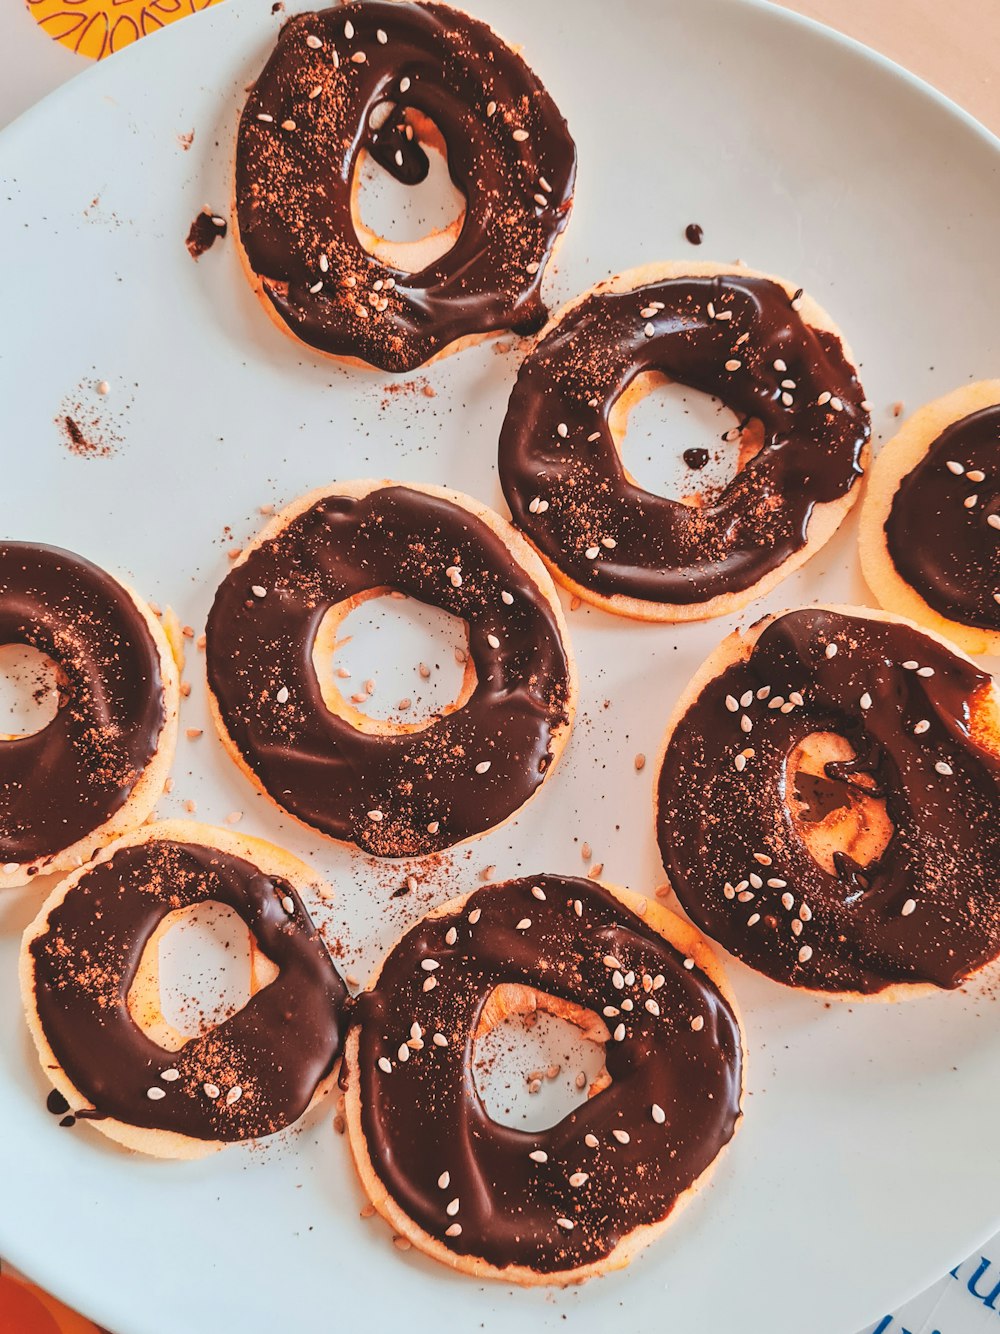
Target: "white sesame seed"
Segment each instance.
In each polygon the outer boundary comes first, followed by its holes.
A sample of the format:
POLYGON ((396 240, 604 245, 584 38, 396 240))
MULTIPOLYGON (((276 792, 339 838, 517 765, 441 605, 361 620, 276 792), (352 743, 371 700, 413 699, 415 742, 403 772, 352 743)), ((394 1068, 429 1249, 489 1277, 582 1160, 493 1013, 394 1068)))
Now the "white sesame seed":
POLYGON ((730 882, 726 882, 723 891, 725 898, 732 900, 734 898, 736 892, 734 887, 730 882))
POLYGON ((1000 514, 993 513, 987 516, 987 522, 992 528, 1000 530, 1000 514))
POLYGON ((767 854, 759 852, 755 852, 753 855, 754 859, 760 864, 766 866, 771 866, 773 863, 773 859, 767 854))
POLYGON ((454 1237, 459 1236, 462 1232, 462 1225, 456 1222, 451 1224, 446 1228, 445 1233, 446 1236, 454 1237))
POLYGON ((400 80, 399 87, 400 92, 403 93, 407 92, 411 86, 411 80, 407 77, 405 77, 400 80))
POLYGON ((780 387, 787 390, 794 390, 796 387, 796 382, 791 379, 785 379, 780 382, 780 387))
POLYGON ((449 1202, 446 1207, 446 1213, 449 1217, 453 1217, 458 1213, 460 1206, 460 1201, 458 1197, 456 1197, 449 1202))
POLYGON ((781 900, 783 907, 787 910, 791 910, 794 905, 794 896, 789 892, 787 892, 782 895, 781 900))
POLYGON ((480 919, 482 910, 479 908, 474 908, 468 915, 468 920, 471 925, 477 924, 480 919))
POLYGON ((437 984, 437 979, 432 975, 426 978, 423 983, 422 989, 425 993, 429 992, 435 988, 437 984))
POLYGON ((273 116, 267 113, 258 113, 256 117, 257 120, 264 123, 273 123, 273 116))
POLYGON ((917 669, 917 675, 924 678, 928 678, 933 677, 935 673, 934 669, 928 666, 924 666, 917 669))
POLYGON ((435 820, 427 824, 427 832, 433 835, 439 831, 440 826, 440 822, 435 820))
POLYGON ((541 1150, 532 1150, 528 1155, 531 1160, 537 1163, 544 1163, 548 1161, 548 1156, 546 1152, 541 1150))
POLYGON ((400 1062, 406 1062, 409 1058, 409 1048, 407 1044, 403 1042, 398 1049, 397 1056, 400 1062))
POLYGON ((317 294, 323 289, 323 281, 319 280, 308 288, 311 294, 317 294))
POLYGON ((501 599, 505 605, 512 605, 514 601, 513 595, 505 590, 501 590, 501 599))
POLYGON ((613 1034, 614 1039, 616 1042, 620 1042, 624 1040, 626 1035, 626 1031, 624 1023, 619 1023, 616 1027, 613 1034))
POLYGON ((783 406, 790 407, 793 405, 794 401, 793 395, 787 391, 783 391, 781 394, 780 399, 783 406))
POLYGON ((448 1040, 446 1036, 440 1032, 436 1032, 433 1036, 432 1039, 433 1044, 439 1047, 448 1047, 448 1040))
POLYGON ((739 703, 735 697, 728 694, 725 701, 727 709, 731 712, 736 712, 739 708, 739 703))
POLYGON ((763 884, 762 878, 756 872, 751 872, 748 877, 751 887, 755 889, 760 889, 763 884))
POLYGON ((564 1230, 568 1231, 573 1230, 575 1226, 574 1222, 564 1217, 561 1217, 556 1220, 558 1226, 564 1230))
POLYGON ((755 896, 753 892, 749 890, 744 890, 737 893, 737 898, 740 903, 746 903, 752 901, 755 896))
POLYGON ((574 912, 577 917, 582 917, 583 909, 582 901, 578 899, 573 901, 574 912))
POLYGON ((381 44, 386 44, 388 40, 386 32, 381 29, 377 29, 376 33, 377 41, 381 44))
POLYGON ((909 898, 903 903, 901 910, 901 915, 906 916, 910 915, 916 910, 916 903, 913 898, 909 898))
POLYGON ((755 912, 748 918, 746 923, 748 927, 754 925, 760 921, 760 913, 755 912))
POLYGON ((785 361, 779 358, 774 360, 773 364, 773 368, 777 371, 782 373, 787 371, 787 365, 785 361))
POLYGON ((481 775, 487 773, 491 767, 491 762, 487 760, 488 761, 482 761, 476 764, 475 768, 475 772, 481 775))
POLYGON ((613 974, 612 981, 613 986, 617 989, 623 989, 625 984, 624 977, 620 970, 616 970, 613 974))
POLYGON ((512 134, 512 137, 515 142, 525 142, 529 137, 528 132, 522 129, 515 129, 512 134))
POLYGON ((783 889, 787 885, 787 881, 781 878, 773 877, 768 879, 766 883, 769 887, 783 889))
POLYGON ((628 1132, 618 1129, 612 1131, 613 1136, 619 1143, 626 1144, 630 1142, 630 1136, 628 1132))
POLYGON ((655 332, 655 328, 652 323, 645 323, 643 331, 645 337, 650 338, 654 336, 655 332))
POLYGON ((446 932, 445 941, 446 945, 451 946, 455 944, 457 940, 457 928, 453 926, 446 932))
POLYGON ((605 1017, 617 1017, 620 1015, 620 1011, 617 1007, 610 1005, 605 1005, 602 1012, 605 1017))
POLYGON ((754 695, 752 690, 747 690, 740 696, 740 705, 745 708, 751 705, 753 701, 754 695))
POLYGON ((968 471, 967 476, 968 480, 977 484, 985 480, 986 475, 982 470, 976 469, 968 471))
POLYGON ((923 719, 916 723, 913 729, 914 735, 920 735, 929 730, 930 726, 929 720, 923 719))
POLYGON ((829 659, 835 657, 838 651, 838 644, 831 642, 826 645, 825 652, 825 656, 829 659))
POLYGON ((800 935, 803 929, 803 922, 797 918, 791 921, 790 925, 792 934, 796 936, 800 935))
POLYGON ((568 435, 568 426, 564 423, 558 423, 556 430, 558 435, 562 438, 566 438, 568 435))
POLYGON ((281 905, 285 913, 289 915, 294 915, 295 909, 295 904, 293 899, 288 895, 284 895, 281 900, 281 905))
POLYGON ((523 931, 529 929, 531 926, 531 918, 522 918, 516 925, 516 930, 523 931))
POLYGON ((450 1174, 447 1170, 442 1172, 437 1181, 438 1187, 443 1190, 448 1188, 451 1179, 450 1174))
POLYGON ((699 1015, 691 1019, 691 1029, 696 1032, 701 1031, 704 1027, 704 1018, 699 1015))
POLYGON ((741 730, 745 733, 751 733, 753 725, 752 721, 748 715, 745 714, 741 717, 740 722, 741 730))
POLYGON ((867 710, 871 708, 873 702, 870 693, 866 692, 862 694, 859 702, 862 710, 867 710))
POLYGON ((798 958, 799 962, 804 963, 811 959, 813 951, 811 947, 807 945, 803 945, 798 952, 798 958))
POLYGON ((426 958, 421 961, 421 967, 423 971, 430 972, 437 970, 440 966, 437 960, 430 958, 426 958))
POLYGON ((572 1187, 577 1188, 583 1186, 589 1178, 589 1174, 582 1172, 574 1172, 569 1178, 569 1183, 572 1187))
POLYGON ((773 696, 768 703, 768 708, 772 710, 776 710, 781 708, 784 705, 785 701, 783 696, 773 696))
POLYGON ((726 371, 732 372, 738 370, 742 364, 740 360, 735 358, 732 358, 726 361, 725 366, 726 371))
POLYGON ((384 1056, 379 1058, 377 1063, 379 1068, 385 1073, 390 1073, 392 1069, 391 1062, 384 1056))
POLYGON ((277 692, 276 699, 279 704, 283 704, 287 702, 289 698, 289 690, 286 686, 282 686, 277 692))
POLYGON ((615 955, 607 954, 602 959, 604 966, 616 970, 621 970, 622 965, 615 955))
POLYGON ((232 1106, 242 1098, 243 1094, 243 1088, 239 1085, 235 1085, 228 1090, 225 1096, 225 1102, 227 1106, 232 1106))
POLYGON ((267 594, 267 589, 259 585, 253 585, 251 590, 255 597, 260 598, 264 598, 267 594))
POLYGON ((319 49, 323 46, 321 39, 314 35, 311 34, 306 36, 306 45, 313 49, 319 49))
POLYGON ((535 193, 533 197, 535 203, 544 208, 550 202, 545 195, 540 193, 535 193))
POLYGON ((918 662, 914 660, 906 660, 901 665, 903 669, 916 671, 919 666, 918 662))
POLYGON ((486 114, 487 118, 492 118, 497 109, 497 103, 494 101, 489 101, 486 106, 486 114))
POLYGON ((632 1012, 634 1006, 632 1000, 626 997, 621 1001, 621 1009, 625 1012, 632 1012))
POLYGON ((373 822, 378 823, 383 820, 384 816, 382 810, 372 810, 367 813, 369 819, 373 822))
POLYGON ((830 402, 832 396, 829 391, 824 391, 819 396, 817 400, 817 405, 823 406, 830 402))
POLYGON ((803 922, 807 922, 811 920, 813 915, 811 910, 806 903, 802 903, 799 910, 799 917, 803 922))
POLYGON ((487 636, 487 641, 490 647, 497 650, 500 646, 500 640, 495 634, 489 633, 487 636))
POLYGON ((969 509, 974 508, 978 501, 978 495, 974 493, 965 498, 963 502, 964 506, 969 509))
POLYGON ((220 1096, 221 1091, 217 1085, 211 1082, 207 1082, 202 1085, 203 1094, 209 1099, 214 1100, 220 1096))
POLYGON ((281 128, 287 131, 292 132, 296 130, 297 126, 295 120, 290 118, 282 122, 281 128))
POLYGON ((945 464, 949 471, 956 475, 963 475, 965 470, 961 463, 953 460, 950 460, 945 464))
POLYGON ((584 1138, 584 1142, 589 1148, 594 1148, 598 1147, 599 1142, 596 1136, 591 1133, 587 1133, 584 1138))
POLYGON ((147 1098, 151 1100, 156 1101, 163 1099, 166 1095, 165 1090, 156 1086, 154 1086, 147 1089, 147 1098))
POLYGON ((536 885, 531 888, 531 893, 533 897, 540 901, 546 901, 546 895, 544 891, 541 887, 536 885))
POLYGON ((172 1067, 162 1071, 160 1077, 162 1081, 169 1083, 177 1081, 180 1077, 180 1071, 172 1067))
POLYGON ((598 546, 591 546, 586 549, 585 553, 587 560, 595 560, 601 552, 598 546))
POLYGON ((937 773, 946 776, 950 776, 954 773, 952 767, 944 761, 937 761, 934 767, 937 773))
POLYGON ((745 768, 747 762, 745 755, 741 752, 734 757, 734 764, 737 771, 742 772, 745 768))

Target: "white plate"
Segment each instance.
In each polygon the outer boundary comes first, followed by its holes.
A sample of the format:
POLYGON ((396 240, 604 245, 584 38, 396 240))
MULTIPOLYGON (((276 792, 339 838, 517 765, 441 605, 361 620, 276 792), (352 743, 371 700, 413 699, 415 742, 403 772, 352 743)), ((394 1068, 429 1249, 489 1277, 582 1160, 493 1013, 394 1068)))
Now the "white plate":
MULTIPOLYGON (((86 1129, 60 1130, 44 1109, 45 1086, 24 1031, 13 972, 18 933, 38 897, 21 892, 0 902, 0 1251, 43 1283, 124 1334, 357 1328, 544 1330, 668 1329, 674 1334, 740 1329, 756 1334, 845 1334, 941 1273, 1000 1224, 1000 1039, 994 1007, 980 994, 955 994, 912 1006, 826 1007, 732 967, 752 1047, 745 1127, 711 1186, 669 1234, 626 1273, 561 1294, 479 1286, 394 1247, 378 1220, 364 1222, 345 1143, 330 1131, 330 1104, 305 1127, 257 1150, 233 1149, 197 1164, 159 1164, 116 1151, 86 1129)), ((2 135, 2 502, 4 535, 63 544, 111 567, 200 628, 230 547, 256 529, 257 508, 342 475, 438 480, 498 504, 494 442, 518 358, 480 347, 413 377, 438 393, 387 393, 388 376, 332 368, 275 331, 245 287, 230 240, 192 264, 182 240, 201 204, 226 208, 236 110, 279 25, 260 0, 189 19, 72 82, 2 135), (124 439, 113 458, 82 460, 64 450, 52 418, 82 397, 86 411, 117 425, 124 439), (87 387, 102 377, 114 387, 103 403, 87 387)), ((854 344, 882 434, 895 399, 910 406, 1000 365, 999 145, 925 87, 863 50, 767 6, 731 0, 476 0, 475 10, 525 49, 567 115, 580 151, 579 197, 549 294, 558 301, 621 267, 679 255, 735 259, 797 278, 836 314, 854 344), (706 228, 701 251, 685 246, 683 227, 694 220, 706 228)), ((207 820, 244 809, 244 826, 314 858, 340 894, 327 918, 344 943, 343 968, 360 974, 428 901, 468 888, 481 869, 580 871, 580 841, 589 839, 611 880, 651 891, 661 875, 650 815, 651 766, 635 774, 634 753, 653 754, 672 703, 698 662, 731 626, 640 627, 581 610, 570 617, 583 680, 580 717, 566 758, 518 823, 446 859, 417 899, 391 899, 401 870, 368 862, 289 825, 253 794, 213 737, 181 742, 168 814, 192 796, 207 820)), ((851 520, 834 542, 765 604, 864 599, 851 520)), ((183 723, 207 726, 197 654, 183 723)))

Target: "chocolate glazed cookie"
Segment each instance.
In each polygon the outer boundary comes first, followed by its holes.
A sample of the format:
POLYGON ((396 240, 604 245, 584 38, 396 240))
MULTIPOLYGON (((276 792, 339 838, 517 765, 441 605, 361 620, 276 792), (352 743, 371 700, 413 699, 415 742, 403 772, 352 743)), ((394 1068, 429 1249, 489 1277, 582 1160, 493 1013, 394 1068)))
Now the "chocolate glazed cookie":
POLYGON ((882 605, 948 636, 968 652, 1000 652, 1000 381, 987 381, 963 387, 919 409, 883 447, 873 467, 862 511, 861 552, 865 577, 882 605))
POLYGON ((718 965, 698 933, 654 902, 586 880, 544 874, 485 888, 434 911, 409 931, 388 954, 369 989, 359 997, 345 1052, 346 1108, 351 1144, 362 1181, 376 1207, 397 1230, 439 1261, 474 1275, 527 1284, 573 1282, 624 1264, 674 1217, 730 1141, 740 1120, 743 1057, 739 1023, 718 965), (526 1131, 492 1121, 477 1090, 473 1072, 475 1039, 505 1018, 539 1008, 564 1017, 605 1047, 606 1069, 591 1088, 589 1099, 546 1130, 526 1131))
POLYGON ((946 642, 899 618, 862 609, 810 608, 772 616, 724 642, 696 676, 669 726, 658 782, 657 831, 667 876, 684 908, 701 928, 752 967, 783 983, 829 994, 899 997, 957 985, 1000 954, 1000 710, 991 678, 946 642))
MULTIPOLYGON (((75 1113, 127 1147, 163 1157, 191 1157, 226 1144, 269 1135, 296 1121, 329 1086, 340 1047, 340 1015, 348 994, 299 895, 316 880, 302 864, 270 844, 179 820, 150 825, 116 845, 107 859, 85 867, 57 887, 24 937, 21 962, 22 991, 28 1019, 44 1068, 75 1113), (277 972, 239 1011, 207 1031, 165 1048, 137 1023, 132 1008, 150 1009, 139 975, 141 958, 153 948, 170 915, 208 901, 228 906, 244 921, 258 950, 277 972)), ((158 988, 151 1010, 158 1011, 158 988)))
POLYGON ((241 117, 236 159, 236 212, 238 236, 252 281, 270 312, 287 330, 322 352, 396 372, 408 371, 473 337, 504 329, 533 333, 546 319, 539 290, 545 264, 569 217, 575 177, 575 147, 559 110, 524 60, 484 24, 446 5, 368 0, 295 17, 284 25, 276 48, 256 82, 241 117), (451 249, 413 274, 382 261, 362 246, 355 192, 359 159, 366 153, 405 184, 421 180, 428 170, 420 136, 443 139, 452 181, 466 200, 465 217, 451 249))
POLYGON ((51 722, 33 734, 0 739, 0 887, 24 884, 37 873, 67 870, 90 857, 99 846, 146 819, 163 788, 173 753, 177 725, 178 675, 167 639, 148 606, 133 591, 89 561, 60 549, 18 542, 0 542, 0 645, 25 645, 42 653, 55 666, 60 708, 51 722))
POLYGON ((649 266, 620 276, 584 295, 554 319, 520 368, 500 437, 500 480, 513 517, 561 583, 577 595, 611 612, 652 620, 697 619, 733 611, 770 588, 827 541, 856 497, 870 433, 868 409, 849 354, 831 318, 791 283, 747 270, 690 264, 649 266), (697 505, 653 494, 634 484, 619 454, 628 407, 640 378, 652 372, 720 399, 743 423, 723 438, 740 451, 742 467, 720 494, 699 496, 697 505))
POLYGON ((380 857, 416 856, 444 849, 502 823, 535 794, 566 741, 575 705, 575 676, 558 599, 543 565, 511 526, 474 500, 440 488, 366 481, 336 485, 310 494, 282 513, 234 565, 219 589, 207 623, 208 680, 218 726, 227 747, 251 779, 282 808, 312 827, 380 857), (465 620, 469 634, 468 688, 464 700, 424 723, 377 723, 349 707, 328 677, 336 624, 364 599, 390 591, 404 593, 465 620))

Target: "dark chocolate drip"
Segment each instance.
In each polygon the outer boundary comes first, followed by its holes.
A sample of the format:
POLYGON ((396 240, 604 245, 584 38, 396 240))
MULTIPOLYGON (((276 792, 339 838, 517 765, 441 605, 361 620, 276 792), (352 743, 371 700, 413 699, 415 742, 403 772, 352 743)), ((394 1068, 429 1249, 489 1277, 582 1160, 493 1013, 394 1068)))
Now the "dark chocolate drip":
POLYGON ((974 738, 973 713, 988 705, 991 677, 909 625, 822 610, 786 612, 764 628, 747 662, 735 662, 712 681, 687 711, 670 738, 659 779, 658 838, 668 877, 686 910, 701 928, 754 968, 782 982, 818 989, 876 993, 895 983, 928 982, 949 989, 1000 952, 1000 758, 974 738), (817 864, 796 828, 788 784, 789 757, 804 737, 827 731, 847 738, 857 759, 826 765, 827 778, 850 781, 870 795, 883 794, 894 833, 878 860, 863 868, 838 852, 835 875, 817 864), (787 712, 769 705, 794 693, 804 701, 787 712), (749 750, 744 769, 736 768, 737 755, 749 750), (765 867, 755 859, 755 852, 772 859, 765 867), (743 731, 741 717, 750 719, 752 732, 743 731))
POLYGON ((429 160, 427 154, 413 135, 412 128, 407 122, 405 108, 396 107, 393 112, 378 129, 369 128, 364 141, 364 147, 377 162, 392 176, 404 184, 415 185, 426 179, 429 169, 429 160))
POLYGON ((367 0, 293 18, 283 27, 277 46, 251 92, 240 122, 237 156, 236 203, 240 240, 273 308, 296 336, 327 353, 354 356, 391 371, 408 371, 461 337, 509 328, 528 333, 542 326, 546 313, 540 297, 542 270, 569 216, 575 177, 575 148, 564 120, 545 89, 523 60, 484 24, 444 5, 367 0), (422 149, 398 130, 407 108, 434 123, 446 143, 450 177, 467 202, 464 223, 452 249, 418 273, 406 274, 364 251, 352 217, 352 186, 361 153, 368 151, 403 182, 420 180, 427 164, 422 149), (388 100, 398 105, 396 116, 380 130, 371 130, 371 114, 388 100))
POLYGON ((837 337, 805 325, 782 286, 763 278, 729 274, 715 277, 682 277, 623 293, 597 292, 580 303, 548 334, 522 364, 500 436, 500 479, 514 519, 547 558, 579 584, 604 596, 620 595, 660 603, 692 604, 751 587, 804 546, 814 506, 844 497, 856 483, 871 428, 860 385, 837 337), (761 421, 765 443, 711 504, 698 508, 642 490, 628 479, 608 425, 612 405, 637 375, 652 370, 721 400, 739 417, 761 421))
POLYGON ((956 622, 1000 632, 1000 404, 985 408, 949 425, 934 442, 914 469, 902 479, 894 497, 885 528, 890 555, 901 577, 938 613, 956 622), (957 475, 946 466, 950 461, 961 465, 964 471, 957 475), (985 473, 983 481, 970 481, 968 473, 985 473), (964 501, 975 495, 976 503, 968 508, 964 501))
POLYGON ((384 962, 374 990, 357 998, 361 1025, 358 1061, 363 1129, 374 1170, 391 1194, 424 1230, 459 1254, 482 1257, 495 1266, 524 1265, 546 1274, 602 1260, 634 1228, 661 1221, 732 1137, 740 1113, 741 1049, 738 1021, 715 985, 700 970, 684 968, 684 956, 601 887, 589 881, 545 875, 481 889, 456 914, 427 918, 409 931, 384 962), (531 1132, 500 1125, 488 1116, 472 1076, 473 1042, 487 998, 498 984, 522 984, 601 1015, 611 1034, 604 1053, 612 1084, 550 1128, 531 1132), (420 1024, 422 1045, 400 1063, 398 1048, 410 1040, 414 1022, 420 1024), (621 964, 622 988, 616 988, 611 956, 621 964), (588 1174, 582 1186, 569 1183, 579 1171, 588 1174), (440 965, 432 974, 421 966, 426 959, 440 965), (539 1150, 548 1158, 539 1164, 528 1155, 539 1150), (457 1222, 461 1234, 448 1237, 446 1229, 457 1222), (622 1041, 612 1036, 619 1023, 625 1025, 622 1041), (445 1190, 438 1183, 443 1171, 451 1177, 445 1190), (662 1123, 654 1118, 654 1103, 665 1114, 662 1123), (458 1198, 458 1213, 445 1211, 458 1198), (455 944, 445 942, 454 927, 455 944))
POLYGON ((264 874, 245 860, 205 846, 167 841, 125 847, 87 872, 49 916, 47 928, 29 947, 35 970, 35 994, 41 1026, 57 1060, 100 1117, 206 1140, 238 1141, 270 1134, 295 1121, 306 1109, 319 1083, 329 1074, 340 1051, 340 1015, 347 991, 292 884, 264 874), (161 1047, 135 1025, 126 998, 149 939, 168 914, 207 901, 227 905, 241 917, 263 954, 278 968, 278 975, 233 1016, 172 1052, 161 1047), (148 1090, 159 1089, 164 1096, 151 1100, 148 1090))
POLYGON ((685 229, 685 237, 690 244, 695 245, 701 245, 703 240, 703 229, 700 224, 694 223, 689 223, 685 229))
POLYGON ((13 542, 0 543, 0 645, 25 644, 48 656, 57 666, 61 703, 55 718, 38 733, 0 741, 0 863, 29 863, 66 849, 107 822, 125 803, 158 747, 165 716, 159 654, 147 624, 131 597, 110 575, 79 556, 53 548, 13 542))
POLYGON ((488 830, 518 809, 541 784, 551 760, 554 733, 569 722, 569 666, 552 606, 498 536, 471 512, 444 499, 400 486, 385 486, 360 499, 331 494, 291 521, 280 536, 263 544, 232 570, 218 591, 207 625, 207 674, 226 728, 241 754, 273 799, 307 824, 382 856, 422 855, 488 830), (478 679, 473 695, 461 709, 435 718, 421 730, 389 736, 364 733, 326 708, 312 661, 313 643, 324 613, 335 604, 373 589, 396 590, 461 617, 468 623, 470 651, 478 679), (454 566, 462 573, 457 587, 446 572, 454 566))

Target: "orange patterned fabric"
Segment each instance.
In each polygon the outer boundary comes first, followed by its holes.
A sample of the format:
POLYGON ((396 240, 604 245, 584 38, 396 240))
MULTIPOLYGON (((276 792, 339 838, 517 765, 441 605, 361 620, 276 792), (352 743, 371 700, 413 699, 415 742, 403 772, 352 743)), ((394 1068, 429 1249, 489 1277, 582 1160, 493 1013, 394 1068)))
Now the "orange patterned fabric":
POLYGON ((0 1334, 106 1334, 100 1328, 69 1309, 33 1285, 6 1272, 0 1275, 0 1334))
POLYGON ((101 59, 129 45, 141 37, 191 13, 207 8, 220 0, 27 0, 29 11, 41 28, 57 41, 86 57, 101 59))

